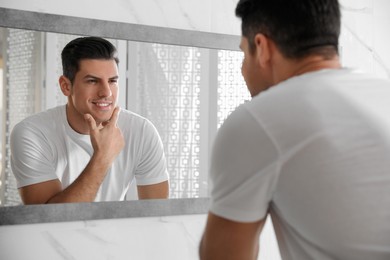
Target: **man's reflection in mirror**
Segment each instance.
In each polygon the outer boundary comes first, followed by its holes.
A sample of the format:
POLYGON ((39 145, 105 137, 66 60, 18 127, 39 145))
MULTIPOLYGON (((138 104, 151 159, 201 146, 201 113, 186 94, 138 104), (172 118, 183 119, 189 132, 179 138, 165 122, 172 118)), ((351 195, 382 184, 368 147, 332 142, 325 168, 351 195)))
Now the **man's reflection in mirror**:
POLYGON ((29 204, 76 202, 111 201, 124 200, 131 183, 135 181, 137 185, 138 197, 144 199, 167 198, 169 192, 168 175, 162 142, 155 128, 150 121, 132 112, 118 107, 117 102, 119 90, 118 58, 116 48, 107 40, 96 37, 81 37, 69 42, 61 52, 63 74, 58 81, 62 92, 67 98, 67 104, 56 107, 29 117, 17 124, 11 133, 11 165, 23 203, 29 204))

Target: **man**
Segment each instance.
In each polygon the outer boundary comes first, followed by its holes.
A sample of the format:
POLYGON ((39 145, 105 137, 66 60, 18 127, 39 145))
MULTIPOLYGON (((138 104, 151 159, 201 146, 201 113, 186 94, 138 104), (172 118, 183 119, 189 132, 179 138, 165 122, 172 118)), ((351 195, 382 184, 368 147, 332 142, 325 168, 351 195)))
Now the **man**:
POLYGON ((354 72, 341 67, 338 55, 338 40, 340 29, 340 8, 337 0, 239 0, 235 14, 242 19, 242 40, 240 46, 244 53, 242 72, 253 99, 234 111, 221 128, 215 141, 211 164, 210 178, 212 183, 210 212, 200 247, 201 259, 257 259, 259 239, 267 214, 271 215, 282 258, 289 259, 390 259, 390 82, 354 72))
POLYGON ((115 47, 105 39, 94 37, 82 37, 69 42, 62 51, 63 74, 59 79, 59 84, 63 93, 68 99, 67 104, 37 114, 27 118, 14 127, 11 137, 11 164, 22 200, 26 204, 76 202, 108 201, 123 200, 132 181, 136 180, 139 199, 168 198, 168 177, 162 143, 156 129, 148 120, 133 113, 117 107, 118 87, 118 60, 115 47))

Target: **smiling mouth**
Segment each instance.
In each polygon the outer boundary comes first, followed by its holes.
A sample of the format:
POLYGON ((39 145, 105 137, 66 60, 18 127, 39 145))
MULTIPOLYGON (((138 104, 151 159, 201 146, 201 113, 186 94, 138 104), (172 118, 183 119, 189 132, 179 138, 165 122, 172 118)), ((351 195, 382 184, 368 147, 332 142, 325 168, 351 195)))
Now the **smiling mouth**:
POLYGON ((92 102, 93 104, 97 106, 103 108, 108 107, 113 103, 109 102, 92 102))

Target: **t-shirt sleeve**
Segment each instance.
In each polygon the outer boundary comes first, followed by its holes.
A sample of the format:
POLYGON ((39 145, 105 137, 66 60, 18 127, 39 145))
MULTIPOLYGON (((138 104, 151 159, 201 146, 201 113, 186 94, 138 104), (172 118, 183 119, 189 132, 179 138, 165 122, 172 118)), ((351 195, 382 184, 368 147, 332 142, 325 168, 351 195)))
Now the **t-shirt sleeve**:
POLYGON ((55 169, 52 163, 53 159, 53 153, 50 148, 49 144, 45 140, 45 136, 37 129, 27 123, 22 122, 18 124, 13 128, 10 139, 11 151, 11 168, 16 180, 18 188, 29 185, 51 180, 58 178, 55 173, 55 169))
POLYGON ((250 222, 262 219, 266 216, 268 209, 277 180, 278 170, 278 153, 271 139, 261 125, 246 109, 241 106, 229 116, 220 129, 214 143, 211 159, 210 175, 211 187, 211 202, 210 211, 216 215, 235 221, 242 222, 250 222))
POLYGON ((169 179, 167 168, 166 160, 165 156, 162 142, 160 137, 155 127, 150 121, 146 121, 143 127, 143 137, 141 153, 140 159, 136 169, 135 176, 137 185, 148 185, 160 183, 169 179))

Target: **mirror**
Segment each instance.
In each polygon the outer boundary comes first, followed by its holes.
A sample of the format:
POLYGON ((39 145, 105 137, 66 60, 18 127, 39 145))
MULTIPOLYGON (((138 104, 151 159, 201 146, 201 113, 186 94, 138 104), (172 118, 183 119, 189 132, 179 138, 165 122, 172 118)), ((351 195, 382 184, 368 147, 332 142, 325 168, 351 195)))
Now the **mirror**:
MULTIPOLYGON (((2 156, 0 192, 0 205, 4 206, 21 204, 15 181, 10 169, 9 134, 15 124, 29 115, 67 102, 58 85, 58 78, 62 73, 60 54, 65 44, 78 35, 100 36, 109 40, 117 47, 119 56, 120 88, 119 102, 121 106, 148 118, 156 127, 163 141, 170 179, 170 198, 199 198, 208 196, 208 177, 209 155, 212 142, 217 130, 229 113, 250 96, 240 72, 242 55, 238 48, 240 37, 234 36, 146 26, 38 13, 0 8, 1 23, 0 36, 2 61, 1 66, 3 78, 1 111, 2 117, 2 156)), ((135 199, 135 188, 128 193, 127 199, 135 199)))

